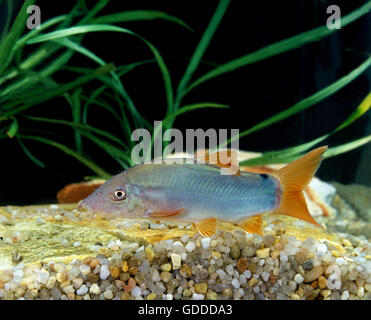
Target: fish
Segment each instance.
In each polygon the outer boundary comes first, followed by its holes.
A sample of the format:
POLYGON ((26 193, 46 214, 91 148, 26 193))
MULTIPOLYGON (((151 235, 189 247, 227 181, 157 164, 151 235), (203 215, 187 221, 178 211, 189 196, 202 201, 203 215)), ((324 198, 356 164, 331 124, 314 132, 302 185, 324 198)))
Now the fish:
POLYGON ((313 150, 277 171, 269 173, 243 172, 232 161, 236 153, 217 152, 210 154, 204 154, 192 163, 185 161, 170 163, 152 163, 136 165, 116 175, 102 185, 80 203, 78 209, 110 216, 121 216, 127 218, 138 218, 161 219, 173 221, 190 222, 196 232, 200 233, 204 237, 209 237, 216 232, 219 221, 228 221, 236 224, 249 233, 257 233, 263 235, 262 226, 262 214, 268 213, 285 215, 301 219, 315 225, 320 226, 310 214, 303 193, 304 188, 308 185, 323 159, 323 155, 328 146, 323 146, 313 150), (221 169, 228 171, 222 174, 221 169))

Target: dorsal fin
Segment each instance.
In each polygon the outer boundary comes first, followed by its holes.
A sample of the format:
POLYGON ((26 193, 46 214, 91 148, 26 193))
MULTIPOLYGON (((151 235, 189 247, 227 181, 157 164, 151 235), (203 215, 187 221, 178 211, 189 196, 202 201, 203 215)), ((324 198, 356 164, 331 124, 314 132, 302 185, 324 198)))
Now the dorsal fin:
POLYGON ((240 175, 238 156, 238 150, 224 149, 219 151, 211 153, 207 150, 195 151, 195 158, 202 163, 204 163, 222 168, 222 174, 236 175, 240 175))

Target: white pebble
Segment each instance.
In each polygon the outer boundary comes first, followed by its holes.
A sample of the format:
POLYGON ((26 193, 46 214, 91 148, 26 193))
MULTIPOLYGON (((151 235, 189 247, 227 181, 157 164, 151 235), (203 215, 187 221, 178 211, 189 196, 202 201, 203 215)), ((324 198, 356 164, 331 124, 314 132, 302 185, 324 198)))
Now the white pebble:
POLYGON ((232 275, 234 271, 234 269, 232 265, 230 264, 226 266, 226 272, 230 275, 232 275))
POLYGON ((251 271, 250 270, 246 270, 243 274, 246 278, 246 279, 250 279, 251 277, 251 271))
POLYGON ((43 284, 47 284, 47 283, 49 276, 49 272, 45 270, 41 270, 38 275, 38 279, 37 277, 39 283, 43 284))
POLYGON ((193 300, 204 300, 204 296, 205 295, 201 294, 194 293, 192 297, 193 300))
POLYGON ((185 248, 187 252, 192 252, 194 251, 196 247, 194 242, 193 241, 189 241, 186 245, 185 248))
POLYGON ((240 283, 238 279, 234 278, 231 282, 232 286, 237 289, 240 287, 240 283))
POLYGON ((102 265, 100 271, 100 277, 103 281, 104 280, 110 275, 110 273, 109 269, 107 265, 102 265))
POLYGON ((303 276, 301 274, 297 274, 294 276, 294 280, 297 284, 301 284, 304 280, 303 276))
POLYGON ((224 279, 226 275, 225 271, 221 269, 217 269, 216 272, 217 276, 218 274, 219 279, 223 280, 224 279))
POLYGON ((82 243, 78 241, 74 243, 73 244, 74 247, 79 247, 81 244, 82 243))
POLYGON ((139 297, 141 295, 141 291, 140 287, 136 286, 131 290, 131 295, 134 297, 139 297))
POLYGON ((341 300, 348 300, 349 296, 350 295, 348 290, 346 290, 342 293, 341 298, 341 300))
POLYGON ((163 296, 163 300, 173 300, 173 294, 169 294, 171 293, 167 294, 164 294, 163 296))
POLYGON ((24 275, 23 270, 19 269, 18 269, 14 272, 13 277, 14 281, 18 283, 22 281, 23 275, 24 275))
POLYGON ((88 287, 84 284, 75 292, 79 295, 85 295, 88 291, 88 287))
POLYGON ((81 273, 84 275, 87 275, 90 271, 90 266, 86 265, 87 264, 82 264, 79 268, 81 273))
POLYGON ((208 249, 210 246, 211 239, 208 237, 203 238, 201 240, 201 244, 204 249, 208 249))
POLYGON ((175 253, 183 253, 185 250, 183 244, 179 241, 175 241, 173 244, 172 252, 173 251, 175 253))
POLYGON ((63 291, 67 294, 76 292, 75 291, 75 290, 72 285, 69 285, 65 287, 64 286, 63 291))
POLYGON ((328 249, 327 248, 326 244, 322 243, 321 243, 317 245, 317 252, 319 253, 323 253, 327 252, 328 249))

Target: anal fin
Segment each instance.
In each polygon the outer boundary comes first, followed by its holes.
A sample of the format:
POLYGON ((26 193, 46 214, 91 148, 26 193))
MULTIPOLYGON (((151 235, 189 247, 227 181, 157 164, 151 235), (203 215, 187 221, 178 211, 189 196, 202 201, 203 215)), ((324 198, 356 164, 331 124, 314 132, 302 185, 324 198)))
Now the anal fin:
POLYGON ((206 219, 205 219, 193 224, 193 228, 199 232, 203 237, 208 237, 212 235, 216 232, 217 225, 218 223, 218 219, 216 218, 208 218, 206 219))
POLYGON ((237 224, 240 226, 246 231, 250 233, 257 233, 261 235, 263 235, 262 228, 262 219, 261 215, 257 215, 237 224))

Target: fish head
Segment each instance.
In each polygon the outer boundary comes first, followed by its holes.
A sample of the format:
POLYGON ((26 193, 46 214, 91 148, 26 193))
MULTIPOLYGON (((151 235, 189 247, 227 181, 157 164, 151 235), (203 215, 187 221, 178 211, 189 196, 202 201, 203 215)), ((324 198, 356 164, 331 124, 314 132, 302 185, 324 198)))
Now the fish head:
POLYGON ((142 190, 138 186, 128 183, 128 182, 124 172, 113 177, 98 188, 90 195, 79 204, 79 210, 83 211, 87 211, 94 214, 106 214, 115 216, 134 217, 138 217, 144 213, 143 194, 142 190))

